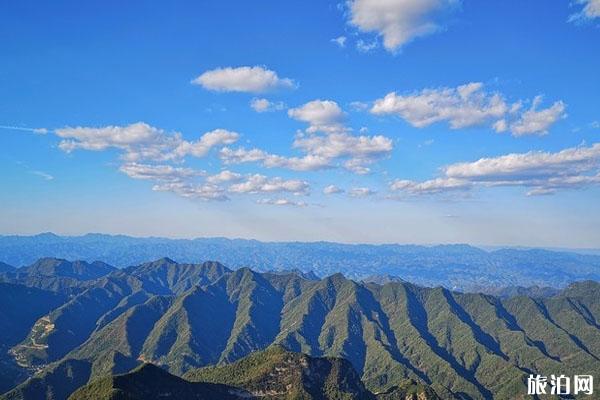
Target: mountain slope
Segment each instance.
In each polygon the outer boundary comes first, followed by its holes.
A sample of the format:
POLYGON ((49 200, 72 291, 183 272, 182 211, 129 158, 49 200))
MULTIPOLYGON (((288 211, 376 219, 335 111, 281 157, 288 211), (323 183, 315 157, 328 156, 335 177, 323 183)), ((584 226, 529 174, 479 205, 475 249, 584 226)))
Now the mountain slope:
POLYGON ((82 292, 89 283, 89 282, 107 275, 116 270, 114 267, 99 261, 88 263, 84 261, 68 261, 63 259, 51 258, 43 258, 28 266, 3 272, 0 270, 0 281, 23 284, 29 286, 69 294, 76 294, 82 292))
POLYGON ((63 237, 52 234, 43 234, 34 236, 0 236, 0 252, 3 261, 13 265, 29 264, 41 257, 53 256, 59 258, 93 261, 100 260, 115 266, 124 267, 167 256, 184 263, 194 263, 198 260, 218 260, 233 269, 249 267, 256 271, 290 270, 313 271, 319 276, 326 276, 338 272, 357 280, 372 275, 394 275, 411 282, 429 286, 441 285, 458 290, 477 290, 482 287, 529 286, 536 285, 562 288, 573 282, 587 279, 600 280, 600 256, 589 255, 558 251, 510 249, 487 251, 467 245, 448 245, 428 246, 406 245, 353 245, 325 242, 302 243, 298 242, 262 242, 250 240, 215 238, 183 239, 141 238, 92 234, 76 237, 63 237))
POLYGON ((361 382, 360 377, 349 362, 343 359, 313 358, 300 353, 289 352, 279 346, 275 346, 263 351, 252 354, 230 365, 200 369, 190 371, 185 375, 186 379, 196 382, 207 382, 225 384, 242 388, 257 397, 267 396, 271 398, 284 399, 368 399, 372 397, 361 382))
POLYGON ((115 268, 101 261, 95 261, 90 263, 83 261, 75 261, 71 262, 63 259, 51 258, 43 258, 38 260, 30 266, 18 269, 19 274, 23 273, 31 275, 54 277, 60 277, 71 278, 79 280, 87 280, 96 279, 109 274, 115 270, 115 268))
POLYGON ((254 353, 232 364, 216 367, 211 367, 189 371, 183 379, 175 376, 151 364, 145 364, 127 374, 108 377, 96 380, 78 390, 70 396, 69 400, 163 399, 167 398, 183 400, 248 399, 294 400, 298 399, 313 400, 376 400, 402 400, 406 399, 437 400, 437 395, 429 387, 412 382, 408 382, 385 393, 374 395, 365 388, 356 372, 348 362, 342 359, 309 357, 303 354, 290 352, 278 346, 273 346, 264 351, 254 353))
POLYGON ((211 400, 215 399, 236 400, 247 398, 242 391, 222 385, 206 383, 192 383, 171 374, 151 364, 145 364, 127 374, 103 378, 79 389, 68 398, 72 400, 158 400, 165 399, 196 400, 211 400))
POLYGON ((0 283, 0 388, 0 392, 6 391, 27 378, 27 371, 23 368, 8 354, 9 348, 24 339, 27 335, 29 330, 36 320, 66 301, 66 297, 55 293, 25 286, 6 283, 0 283))
MULTIPOLYGON (((442 398, 518 398, 524 396, 526 376, 531 373, 600 374, 600 283, 587 281, 571 285, 557 295, 545 298, 520 296, 503 299, 488 295, 455 292, 442 288, 425 288, 405 282, 389 282, 383 285, 351 281, 339 273, 317 281, 305 279, 296 274, 259 273, 245 268, 232 272, 210 268, 175 263, 170 260, 163 260, 154 266, 115 272, 101 279, 92 287, 49 313, 48 322, 41 318, 21 345, 35 343, 49 346, 34 352, 26 347, 27 359, 45 370, 18 388, 24 394, 28 385, 52 385, 47 379, 69 370, 63 365, 77 361, 84 367, 69 376, 79 382, 87 383, 100 377, 129 371, 144 362, 153 363, 173 374, 181 375, 203 367, 224 366, 275 344, 312 357, 338 357, 348 360, 368 389, 374 393, 400 394, 395 388, 412 381, 429 386, 442 398), (195 281, 206 283, 178 292, 195 281)), ((15 348, 13 354, 23 353, 15 348)))
POLYGON ((16 268, 12 266, 2 262, 0 262, 0 273, 11 272, 13 272, 15 269, 16 268))

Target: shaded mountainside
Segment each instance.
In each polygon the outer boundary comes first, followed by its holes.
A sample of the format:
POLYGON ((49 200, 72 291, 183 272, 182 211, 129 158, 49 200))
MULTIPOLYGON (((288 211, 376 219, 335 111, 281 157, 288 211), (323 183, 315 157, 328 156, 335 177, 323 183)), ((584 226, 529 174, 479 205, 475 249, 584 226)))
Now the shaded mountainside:
POLYGON ((35 275, 53 277, 60 277, 71 278, 79 280, 87 280, 99 278, 113 272, 115 268, 101 261, 95 261, 90 263, 83 261, 77 261, 71 262, 63 259, 49 258, 44 258, 39 260, 27 267, 20 268, 17 272, 35 275))
POLYGON ((66 296, 51 292, 14 284, 0 283, 0 392, 5 392, 14 386, 14 382, 26 379, 28 374, 16 362, 8 353, 10 348, 18 343, 26 336, 35 322, 53 309, 59 306, 66 300, 66 296))
POLYGON ((130 373, 102 378, 91 383, 79 389, 68 398, 72 400, 152 400, 167 399, 190 400, 211 400, 215 399, 232 400, 247 399, 251 396, 245 396, 243 391, 228 386, 206 383, 193 383, 173 375, 162 369, 151 364, 144 364, 130 373))
POLYGON ((382 275, 371 275, 362 279, 361 281, 365 283, 373 283, 381 285, 394 282, 406 282, 405 280, 397 276, 386 274, 382 275))
POLYGON ((548 298, 560 294, 561 290, 553 287, 545 287, 533 286, 529 287, 515 286, 508 286, 499 288, 487 287, 483 287, 478 290, 480 292, 504 299, 521 296, 524 296, 538 298, 548 298))
POLYGON ((12 266, 2 262, 0 262, 0 273, 9 272, 13 272, 15 269, 16 268, 12 266))
POLYGON ((167 256, 180 262, 194 263, 198 260, 218 260, 232 269, 247 267, 257 271, 284 270, 298 269, 304 272, 314 271, 321 278, 340 271, 352 279, 359 280, 371 275, 394 275, 414 283, 427 286, 444 286, 454 290, 471 291, 476 287, 537 286, 565 287, 571 282, 589 279, 600 280, 600 256, 557 251, 512 249, 489 251, 466 245, 419 246, 415 245, 354 245, 324 242, 262 242, 250 240, 215 238, 185 239, 139 238, 96 234, 74 237, 63 237, 48 233, 34 236, 0 236, 0 261, 13 265, 26 265, 35 262, 38 258, 50 256, 64 259, 93 261, 100 260, 114 266, 124 267, 167 256))
POLYGON ((265 351, 254 353, 230 365, 211 367, 189 371, 184 377, 190 381, 218 383, 242 388, 256 397, 266 396, 276 399, 367 399, 372 397, 362 383, 359 375, 348 361, 338 358, 314 358, 298 353, 289 352, 279 346, 273 346, 265 351))
POLYGON ((9 270, 3 272, 0 268, 0 282, 6 282, 22 284, 27 286, 72 294, 82 292, 90 280, 91 281, 107 275, 116 270, 115 268, 105 263, 99 261, 95 261, 90 263, 83 261, 77 261, 71 262, 63 259, 49 258, 43 258, 28 266, 16 269, 9 270))
POLYGON ((438 399, 434 391, 426 386, 410 382, 387 393, 376 396, 365 388, 351 364, 345 360, 333 358, 314 358, 302 354, 290 352, 278 346, 273 346, 266 350, 254 353, 232 364, 189 371, 182 379, 173 375, 162 369, 151 364, 144 364, 128 374, 100 378, 81 388, 70 396, 70 400, 162 399, 167 398, 184 400, 241 399, 255 399, 290 400, 302 399, 327 400, 331 399, 341 400, 410 399, 433 400, 438 399))
MULTIPOLYGON (((389 282, 383 285, 351 281, 339 273, 320 280, 310 280, 293 273, 261 273, 245 268, 232 271, 215 262, 193 265, 176 263, 168 258, 114 272, 97 280, 81 293, 71 297, 35 321, 12 348, 11 354, 24 367, 42 370, 7 394, 9 399, 30 399, 29 393, 51 393, 50 399, 64 399, 78 387, 102 377, 125 373, 144 363, 154 363, 174 375, 190 377, 194 374, 219 375, 220 368, 275 344, 312 357, 336 357, 348 360, 369 391, 394 397, 407 388, 405 382, 429 386, 443 399, 513 399, 524 398, 526 376, 531 373, 549 375, 558 372, 568 375, 583 373, 600 376, 600 284, 590 281, 575 283, 554 296, 544 298, 517 296, 506 299, 480 294, 453 292, 443 288, 424 288, 405 282, 389 282)), ((241 381, 218 381, 215 377, 212 382, 228 384, 241 381)))

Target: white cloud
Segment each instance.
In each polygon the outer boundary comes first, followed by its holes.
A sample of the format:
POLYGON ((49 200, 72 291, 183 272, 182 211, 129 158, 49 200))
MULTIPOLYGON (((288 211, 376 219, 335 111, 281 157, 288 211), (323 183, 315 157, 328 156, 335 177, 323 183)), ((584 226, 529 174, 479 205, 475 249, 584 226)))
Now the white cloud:
POLYGON ((206 200, 207 201, 224 201, 229 200, 223 189, 213 185, 198 185, 181 182, 168 182, 164 183, 155 184, 152 189, 153 191, 172 192, 178 195, 186 198, 206 200))
POLYGON ((128 163, 120 166, 120 171, 130 177, 135 179, 152 180, 171 182, 179 182, 185 179, 196 176, 200 176, 204 174, 202 171, 197 171, 190 168, 184 168, 174 167, 170 165, 152 165, 136 163, 128 163))
POLYGON ((51 181, 54 180, 54 176, 42 171, 34 170, 35 171, 30 171, 31 173, 32 174, 42 178, 47 181, 51 181))
POLYGON ((295 88, 296 84, 290 78, 279 78, 276 72, 264 68, 260 66, 244 66, 236 68, 230 67, 216 69, 207 71, 192 81, 193 84, 201 85, 204 89, 223 92, 238 92, 261 93, 282 88, 295 88))
POLYGON ((288 192, 297 195, 306 195, 309 191, 309 185, 306 181, 298 180, 285 180, 279 177, 269 178, 263 175, 255 174, 254 175, 248 176, 245 181, 231 185, 228 190, 232 193, 247 193, 252 194, 282 192, 288 192))
POLYGON ((378 47, 378 42, 376 41, 367 42, 361 39, 360 39, 356 41, 356 48, 359 52, 363 53, 367 53, 374 50, 378 47))
POLYGON ((525 153, 514 153, 491 158, 483 158, 473 162, 465 162, 452 164, 442 169, 443 177, 423 182, 417 182, 406 180, 395 180, 390 186, 390 190, 406 192, 410 194, 428 194, 444 192, 451 190, 468 189, 477 185, 489 187, 500 186, 512 186, 529 188, 527 195, 550 194, 560 189, 570 189, 583 188, 600 184, 600 142, 588 147, 579 147, 569 148, 553 153, 549 152, 533 151, 525 153))
POLYGON ((0 125, 0 129, 12 130, 28 132, 39 134, 45 134, 49 132, 50 131, 46 128, 31 128, 15 126, 0 125))
POLYGON ((557 101, 549 108, 537 111, 537 109, 542 100, 542 96, 537 96, 534 100, 530 109, 522 113, 519 119, 514 122, 510 125, 510 130, 516 136, 520 136, 532 134, 543 135, 547 134, 550 127, 559 120, 566 117, 565 111, 566 105, 561 101, 557 101))
POLYGON ((569 22, 580 22, 586 20, 592 20, 596 18, 600 18, 600 0, 575 0, 574 3, 583 5, 582 10, 574 14, 569 17, 569 22))
POLYGON ((357 187, 349 190, 349 195, 353 197, 367 197, 375 194, 376 192, 371 189, 364 187, 357 187))
POLYGON ((169 134, 161 129, 153 127, 143 122, 139 122, 126 126, 109 126, 97 128, 85 127, 63 128, 55 130, 55 134, 63 139, 59 144, 59 148, 66 152, 71 152, 78 149, 93 151, 102 151, 111 148, 123 150, 122 158, 127 161, 132 162, 143 160, 163 161, 180 160, 189 155, 197 157, 204 157, 212 148, 217 146, 231 144, 237 141, 239 134, 222 129, 218 129, 208 132, 201 136, 199 140, 190 142, 185 140, 179 132, 169 134))
POLYGON ((234 182, 239 181, 243 179, 243 175, 227 170, 223 170, 217 174, 207 177, 206 180, 209 184, 218 184, 226 182, 234 182))
POLYGON ((355 136, 343 133, 336 133, 328 135, 298 135, 294 142, 294 147, 301 149, 307 153, 331 159, 348 156, 353 158, 368 159, 377 157, 388 154, 392 150, 393 146, 392 140, 382 135, 368 136, 355 136))
POLYGON ((270 205, 282 206, 305 207, 308 205, 306 202, 300 201, 296 201, 288 199, 274 199, 266 198, 264 199, 260 199, 256 201, 257 204, 270 205))
POLYGON ((335 160, 342 158, 347 160, 341 166, 355 173, 364 174, 370 171, 364 166, 374 162, 379 158, 386 156, 391 153, 393 146, 392 140, 382 135, 370 136, 355 136, 345 133, 338 133, 322 135, 305 134, 299 133, 294 141, 293 146, 307 154, 301 157, 285 157, 278 155, 274 155, 256 148, 248 150, 241 148, 237 149, 223 148, 220 152, 221 159, 227 164, 235 164, 253 162, 260 162, 267 168, 279 167, 299 171, 306 171, 333 168, 335 160))
POLYGON ((327 195, 343 193, 344 191, 344 190, 334 185, 328 185, 323 189, 323 193, 327 195))
POLYGON ((448 10, 461 3, 457 0, 350 0, 348 4, 350 12, 350 23, 365 32, 374 32, 383 37, 383 44, 388 51, 395 52, 407 43, 416 38, 437 32, 442 28, 437 21, 438 14, 448 10))
POLYGON ((471 184, 467 181, 451 178, 438 178, 422 182, 416 182, 408 180, 396 180, 390 185, 390 189, 394 191, 403 191, 412 194, 432 194, 449 191, 458 190, 462 190, 470 188, 471 184))
POLYGON ((433 145, 435 142, 435 140, 433 139, 428 139, 422 142, 422 143, 418 145, 419 148, 433 145))
POLYGON ((382 135, 367 136, 365 135, 355 136, 349 133, 350 129, 343 124, 345 114, 335 101, 328 100, 314 100, 299 107, 288 110, 288 115, 292 118, 305 122, 309 125, 305 132, 297 132, 292 146, 305 154, 299 157, 288 157, 272 154, 260 149, 233 149, 226 147, 220 150, 220 156, 224 163, 231 164, 258 162, 268 168, 280 167, 298 171, 308 171, 331 168, 341 166, 357 174, 365 174, 371 172, 367 166, 382 157, 389 155, 393 148, 392 140, 382 135))
POLYGON ((223 148, 220 152, 220 157, 225 164, 234 164, 260 162, 267 168, 285 168, 297 171, 310 171, 322 169, 331 168, 330 160, 318 156, 308 155, 301 157, 285 157, 272 154, 257 148, 249 149, 238 148, 238 149, 223 148))
POLYGON ((339 36, 339 37, 330 40, 339 47, 344 49, 347 39, 345 36, 339 36))
POLYGON ((212 148, 234 143, 239 137, 238 133, 222 129, 218 129, 205 133, 196 141, 186 141, 180 133, 169 133, 144 123, 140 122, 126 126, 112 126, 97 128, 82 127, 58 129, 54 133, 63 139, 58 146, 63 150, 68 152, 80 149, 99 151, 115 148, 122 151, 121 157, 125 162, 120 167, 120 171, 134 179, 150 180, 154 182, 153 190, 173 192, 181 197, 223 201, 228 199, 223 188, 216 184, 235 180, 236 174, 227 170, 206 178, 204 183, 200 184, 193 182, 194 178, 206 175, 204 171, 170 165, 165 162, 181 162, 188 156, 205 157, 212 148), (151 164, 139 162, 143 160, 160 162, 163 164, 151 164))
POLYGON ((358 101, 354 101, 349 104, 350 108, 354 111, 363 111, 368 110, 370 106, 369 103, 358 101))
POLYGON ((236 142, 239 137, 238 133, 222 129, 216 129, 202 135, 198 141, 190 142, 183 140, 179 144, 174 150, 174 154, 175 158, 182 158, 188 155, 191 155, 195 157, 201 158, 207 155, 212 148, 222 145, 228 145, 236 142))
POLYGON ((343 163, 343 167, 348 170, 358 175, 366 175, 370 173, 371 169, 366 165, 368 165, 374 162, 374 159, 369 159, 353 158, 349 159, 343 163))
POLYGON ((406 95, 399 95, 393 91, 384 97, 375 101, 370 111, 376 115, 398 115, 417 128, 422 128, 435 123, 446 121, 454 129, 488 125, 498 132, 511 131, 515 137, 532 134, 542 135, 547 133, 548 129, 560 119, 565 117, 565 104, 561 101, 556 102, 548 108, 540 110, 541 96, 535 98, 530 109, 524 111, 520 110, 524 101, 518 101, 509 105, 501 94, 486 92, 481 82, 473 82, 453 88, 423 89, 422 91, 406 95))
POLYGON ((260 113, 284 110, 287 106, 282 102, 272 102, 267 99, 263 98, 253 98, 250 103, 251 108, 260 113))
POLYGON ((288 110, 288 115, 292 118, 309 124, 308 132, 313 133, 319 131, 329 133, 342 131, 346 130, 342 123, 345 117, 345 114, 335 101, 328 100, 313 100, 299 107, 288 110))
POLYGON ((420 92, 404 96, 391 92, 381 99, 376 100, 370 112, 377 115, 395 114, 400 116, 416 127, 421 128, 442 121, 448 121, 451 127, 455 129, 484 124, 492 120, 496 120, 503 117, 508 111, 509 107, 499 94, 488 94, 482 91, 483 83, 471 83, 455 88, 425 89, 420 92))

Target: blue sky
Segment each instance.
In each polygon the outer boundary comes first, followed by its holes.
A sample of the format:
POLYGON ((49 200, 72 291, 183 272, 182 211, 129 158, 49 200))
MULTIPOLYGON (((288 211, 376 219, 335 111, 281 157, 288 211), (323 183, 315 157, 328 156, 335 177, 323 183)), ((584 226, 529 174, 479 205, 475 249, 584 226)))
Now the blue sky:
POLYGON ((600 248, 600 1, 353 0, 348 2, 302 1, 261 3, 222 1, 151 3, 145 2, 4 2, 0 7, 0 185, 0 234, 29 234, 47 231, 68 234, 99 232, 180 237, 221 236, 277 240, 330 240, 348 242, 459 243, 600 248))

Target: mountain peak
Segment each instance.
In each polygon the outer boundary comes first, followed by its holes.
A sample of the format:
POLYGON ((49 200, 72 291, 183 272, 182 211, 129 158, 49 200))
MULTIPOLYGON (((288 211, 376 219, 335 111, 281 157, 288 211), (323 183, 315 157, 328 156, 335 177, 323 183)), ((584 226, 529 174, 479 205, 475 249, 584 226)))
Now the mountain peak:
POLYGON ((11 272, 15 271, 16 269, 16 268, 10 265, 3 262, 0 262, 0 273, 11 272))
POLYGON ((73 278, 79 280, 86 280, 97 279, 110 273, 116 269, 105 263, 98 261, 91 263, 84 261, 69 261, 59 258, 46 257, 39 260, 27 267, 22 268, 17 271, 21 274, 25 273, 29 275, 55 277, 73 278))

